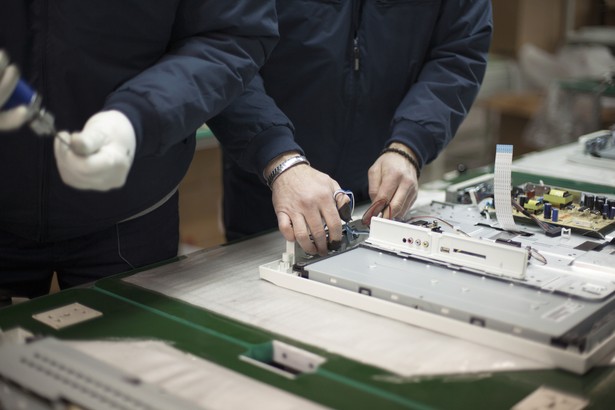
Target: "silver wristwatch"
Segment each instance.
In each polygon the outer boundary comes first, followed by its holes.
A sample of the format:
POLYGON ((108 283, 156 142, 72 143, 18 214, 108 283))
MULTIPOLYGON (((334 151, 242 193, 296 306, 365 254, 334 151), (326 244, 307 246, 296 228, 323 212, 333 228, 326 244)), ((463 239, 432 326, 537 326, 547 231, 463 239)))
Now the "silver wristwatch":
POLYGON ((271 189, 273 183, 277 178, 281 174, 290 168, 297 165, 301 164, 305 164, 310 165, 310 164, 306 157, 302 155, 299 155, 292 157, 285 160, 275 167, 265 178, 268 187, 271 189))

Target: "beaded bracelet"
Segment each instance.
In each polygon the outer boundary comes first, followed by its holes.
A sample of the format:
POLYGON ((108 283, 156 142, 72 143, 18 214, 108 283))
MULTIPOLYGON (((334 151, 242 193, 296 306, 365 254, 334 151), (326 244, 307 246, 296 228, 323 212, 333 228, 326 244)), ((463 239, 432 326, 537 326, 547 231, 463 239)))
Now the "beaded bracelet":
POLYGON ((418 163, 413 157, 403 150, 391 147, 387 147, 380 152, 380 156, 386 153, 391 152, 396 153, 402 156, 408 160, 415 169, 417 175, 417 179, 420 178, 421 172, 421 171, 420 167, 418 163))

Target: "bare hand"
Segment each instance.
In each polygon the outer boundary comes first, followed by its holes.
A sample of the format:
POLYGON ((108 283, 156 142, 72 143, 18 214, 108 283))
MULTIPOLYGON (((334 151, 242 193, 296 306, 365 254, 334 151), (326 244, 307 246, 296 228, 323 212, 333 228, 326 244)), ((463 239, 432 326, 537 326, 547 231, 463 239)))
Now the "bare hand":
POLYGON ((277 216, 279 229, 287 241, 297 241, 304 251, 309 254, 318 254, 325 256, 328 252, 328 244, 341 243, 342 227, 338 209, 350 200, 346 195, 338 195, 334 200, 334 192, 340 188, 338 183, 327 175, 318 171, 306 164, 302 164, 293 167, 282 173, 275 181, 272 186, 273 196, 273 205, 277 216), (328 242, 325 228, 325 223, 328 228, 328 242))
MULTIPOLYGON (((378 215, 381 211, 384 217, 391 218, 402 218, 416 200, 418 192, 418 181, 416 170, 407 159, 397 153, 391 152, 384 154, 379 157, 368 171, 369 193, 372 202, 377 209, 373 209, 373 215, 378 215)), ((404 150, 410 155, 414 156, 411 150, 403 144, 393 143, 391 147, 404 150)))

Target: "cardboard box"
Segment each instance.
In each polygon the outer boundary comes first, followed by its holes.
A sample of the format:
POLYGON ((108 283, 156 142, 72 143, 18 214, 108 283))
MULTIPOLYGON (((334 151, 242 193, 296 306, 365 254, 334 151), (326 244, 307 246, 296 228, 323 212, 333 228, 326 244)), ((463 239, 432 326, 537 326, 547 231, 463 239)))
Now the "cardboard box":
POLYGON ((207 248, 221 244, 225 242, 221 221, 221 201, 222 195, 221 172, 221 155, 220 148, 216 145, 211 145, 197 150, 187 174, 181 183, 179 189, 180 229, 180 242, 184 245, 201 248, 207 248))
MULTIPOLYGON (((523 136, 533 120, 544 114, 545 95, 538 92, 511 92, 496 94, 482 101, 481 105, 487 108, 489 133, 492 137, 493 144, 510 144, 514 146, 514 153, 515 157, 529 152, 546 148, 546 146, 528 140, 523 136)), ((574 142, 581 135, 601 129, 608 128, 615 123, 615 108, 611 105, 600 104, 594 95, 586 93, 564 93, 561 98, 567 98, 571 100, 563 105, 573 110, 567 115, 573 120, 571 132, 569 136, 559 135, 555 136, 553 144, 560 142, 574 142), (595 103, 590 105, 585 104, 587 98, 593 99, 595 103), (566 138, 570 139, 567 141, 561 141, 566 138)))
POLYGON ((522 45, 526 43, 532 44, 546 51, 553 52, 561 45, 565 32, 565 2, 561 0, 492 0, 493 10, 494 29, 491 52, 511 57, 516 57, 522 45))
POLYGON ((526 93, 503 93, 495 95, 485 100, 484 104, 489 113, 489 125, 494 141, 494 152, 495 150, 495 144, 509 144, 514 146, 514 157, 536 150, 537 147, 526 141, 524 141, 523 136, 526 128, 530 122, 539 112, 544 101, 544 96, 539 93, 528 92, 526 93))

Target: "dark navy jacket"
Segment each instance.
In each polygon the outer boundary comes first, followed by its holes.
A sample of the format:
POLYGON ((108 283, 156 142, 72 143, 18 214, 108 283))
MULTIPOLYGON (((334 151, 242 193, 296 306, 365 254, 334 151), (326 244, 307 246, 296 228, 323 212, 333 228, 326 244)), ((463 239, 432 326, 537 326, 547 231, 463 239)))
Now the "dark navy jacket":
POLYGON ((303 150, 314 167, 336 179, 344 189, 351 189, 362 199, 367 199, 367 171, 384 147, 394 141, 402 142, 414 151, 422 165, 431 162, 452 138, 474 100, 484 75, 492 29, 490 0, 279 0, 277 6, 281 39, 268 61, 242 97, 209 123, 225 149, 225 217, 227 225, 241 225, 230 228, 250 232, 266 227, 259 221, 266 216, 268 227, 276 226, 271 204, 259 211, 256 204, 271 198, 264 185, 255 187, 267 163, 281 153, 291 150, 303 150))
POLYGON ((175 188, 185 173, 194 153, 194 131, 242 92, 264 62, 278 39, 274 1, 256 0, 229 1, 224 0, 3 0, 0 18, 0 45, 21 68, 24 76, 42 96, 44 106, 55 115, 57 128, 72 131, 79 131, 90 116, 101 110, 116 109, 127 115, 136 130, 137 148, 134 163, 124 188, 106 192, 82 191, 66 186, 59 177, 53 153, 52 139, 38 137, 25 128, 13 133, 0 133, 0 176, 2 180, 0 198, 0 229, 28 238, 41 241, 73 237, 113 225, 152 206, 175 188))

